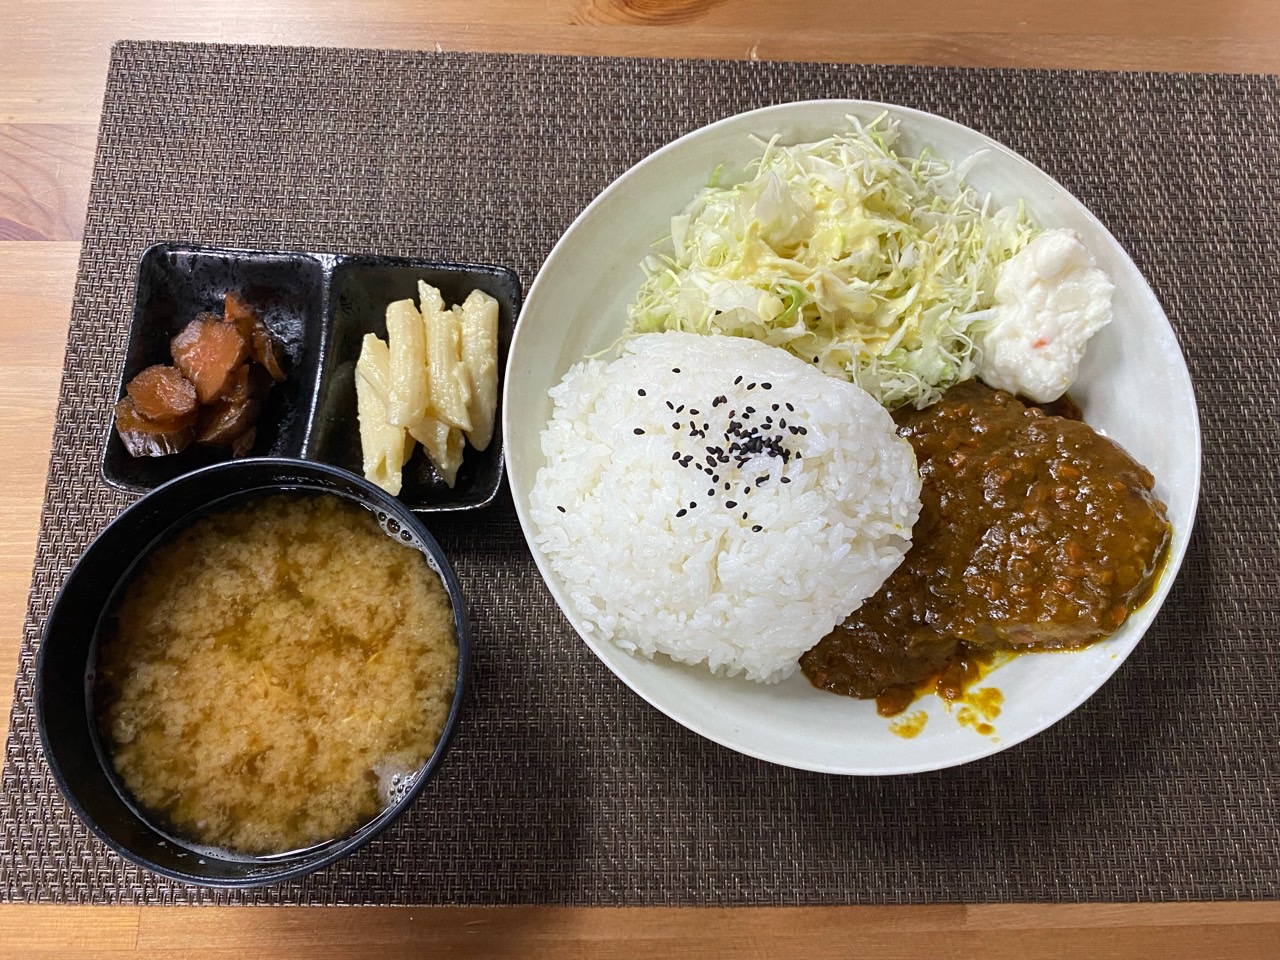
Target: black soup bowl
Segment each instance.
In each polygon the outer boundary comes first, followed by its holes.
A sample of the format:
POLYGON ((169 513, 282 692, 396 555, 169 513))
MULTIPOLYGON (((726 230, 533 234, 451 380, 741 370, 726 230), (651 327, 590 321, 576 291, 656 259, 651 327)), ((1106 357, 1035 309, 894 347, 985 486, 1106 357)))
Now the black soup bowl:
POLYGON ((251 459, 213 465, 169 481, 127 509, 94 540, 72 570, 49 613, 38 654, 35 687, 36 717, 45 755, 56 780, 75 812, 108 846, 130 860, 157 873, 186 882, 217 887, 254 887, 300 877, 346 856, 381 832, 413 803, 439 765, 457 723, 469 659, 469 634, 465 604, 458 581, 436 541, 408 508, 376 486, 345 470, 319 463, 290 459, 251 459), (419 548, 442 580, 452 604, 458 643, 457 677, 449 712, 435 749, 401 797, 350 834, 303 850, 268 856, 243 856, 191 845, 164 831, 129 800, 98 744, 91 696, 96 632, 118 589, 139 559, 197 517, 262 495, 331 493, 373 511, 399 538, 419 548))

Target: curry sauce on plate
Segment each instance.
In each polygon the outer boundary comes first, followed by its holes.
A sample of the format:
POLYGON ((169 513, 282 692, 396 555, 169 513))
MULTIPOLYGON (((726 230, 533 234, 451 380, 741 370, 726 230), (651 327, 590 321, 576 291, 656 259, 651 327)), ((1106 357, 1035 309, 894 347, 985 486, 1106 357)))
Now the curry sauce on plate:
POLYGON ((902 408, 894 415, 900 434, 913 444, 923 482, 921 515, 913 531, 911 550, 878 592, 800 659, 803 672, 815 686, 840 694, 875 699, 882 715, 900 714, 921 692, 934 691, 951 702, 1000 659, 1025 651, 1077 649, 1110 635, 1150 595, 1169 543, 1170 529, 1164 505, 1153 494, 1153 476, 1118 445, 1075 418, 1069 406, 1053 408, 1070 416, 1056 416, 972 379, 950 389, 938 403, 924 410, 902 408))

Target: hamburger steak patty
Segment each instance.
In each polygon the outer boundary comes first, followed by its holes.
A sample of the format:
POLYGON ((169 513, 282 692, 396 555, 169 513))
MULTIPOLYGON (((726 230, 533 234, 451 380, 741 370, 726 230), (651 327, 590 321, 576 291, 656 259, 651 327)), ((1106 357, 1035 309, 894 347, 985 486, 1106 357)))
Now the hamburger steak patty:
POLYGON ((1116 444, 1081 421, 1050 415, 973 379, 950 389, 938 403, 924 410, 903 409, 894 414, 901 433, 914 447, 923 481, 921 515, 913 530, 911 550, 878 592, 801 659, 802 670, 815 686, 855 697, 877 697, 894 688, 914 687, 932 678, 974 649, 1047 650, 1081 647, 1111 634, 1150 592, 1171 534, 1164 505, 1152 495, 1153 476, 1116 444))

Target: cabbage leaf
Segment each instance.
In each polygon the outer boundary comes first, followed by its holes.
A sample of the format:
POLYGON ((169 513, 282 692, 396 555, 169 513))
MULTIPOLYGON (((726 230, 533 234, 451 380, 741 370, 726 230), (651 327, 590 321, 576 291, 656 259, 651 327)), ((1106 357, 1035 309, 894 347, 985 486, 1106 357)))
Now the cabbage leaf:
POLYGON ((899 123, 884 114, 866 125, 850 116, 850 130, 815 143, 783 146, 775 136, 748 167, 741 182, 721 185, 721 170, 671 223, 671 232, 642 263, 646 278, 629 309, 629 329, 633 334, 669 330, 749 337, 784 348, 828 373, 857 382, 890 409, 909 403, 923 409, 949 386, 975 374, 974 337, 992 318, 996 269, 1035 235, 1020 205, 992 209, 991 199, 979 195, 950 164, 927 151, 913 158, 897 154, 899 123))

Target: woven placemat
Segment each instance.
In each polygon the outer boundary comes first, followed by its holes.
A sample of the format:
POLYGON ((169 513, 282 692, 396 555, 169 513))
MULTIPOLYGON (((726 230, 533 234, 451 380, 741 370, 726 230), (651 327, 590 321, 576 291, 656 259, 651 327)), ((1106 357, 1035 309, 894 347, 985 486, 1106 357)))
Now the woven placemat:
POLYGON ((111 62, 0 802, 0 894, 11 900, 106 902, 800 904, 844 902, 1167 900, 1276 897, 1280 892, 1280 671, 1277 572, 1277 409, 1280 405, 1280 115, 1277 78, 937 69, 736 62, 652 61, 128 43, 117 46, 111 62), (356 856, 305 880, 259 891, 209 893, 131 867, 91 838, 63 803, 43 762, 33 721, 32 682, 39 629, 55 591, 90 538, 128 502, 99 481, 98 463, 122 356, 137 258, 151 241, 168 238, 273 248, 350 250, 495 262, 514 266, 528 283, 558 235, 609 180, 670 138, 742 109, 816 96, 888 100, 944 114, 1004 141, 1058 178, 1102 219, 1128 249, 1162 300, 1186 352, 1201 404, 1206 452, 1200 518, 1182 574, 1155 625, 1114 679, 1072 716, 1033 740, 983 761, 932 775, 855 780, 799 772, 744 758, 690 733, 638 700, 593 657, 558 612, 527 553, 508 497, 474 518, 431 521, 464 582, 477 635, 474 676, 461 730, 444 769, 405 818, 356 856))

